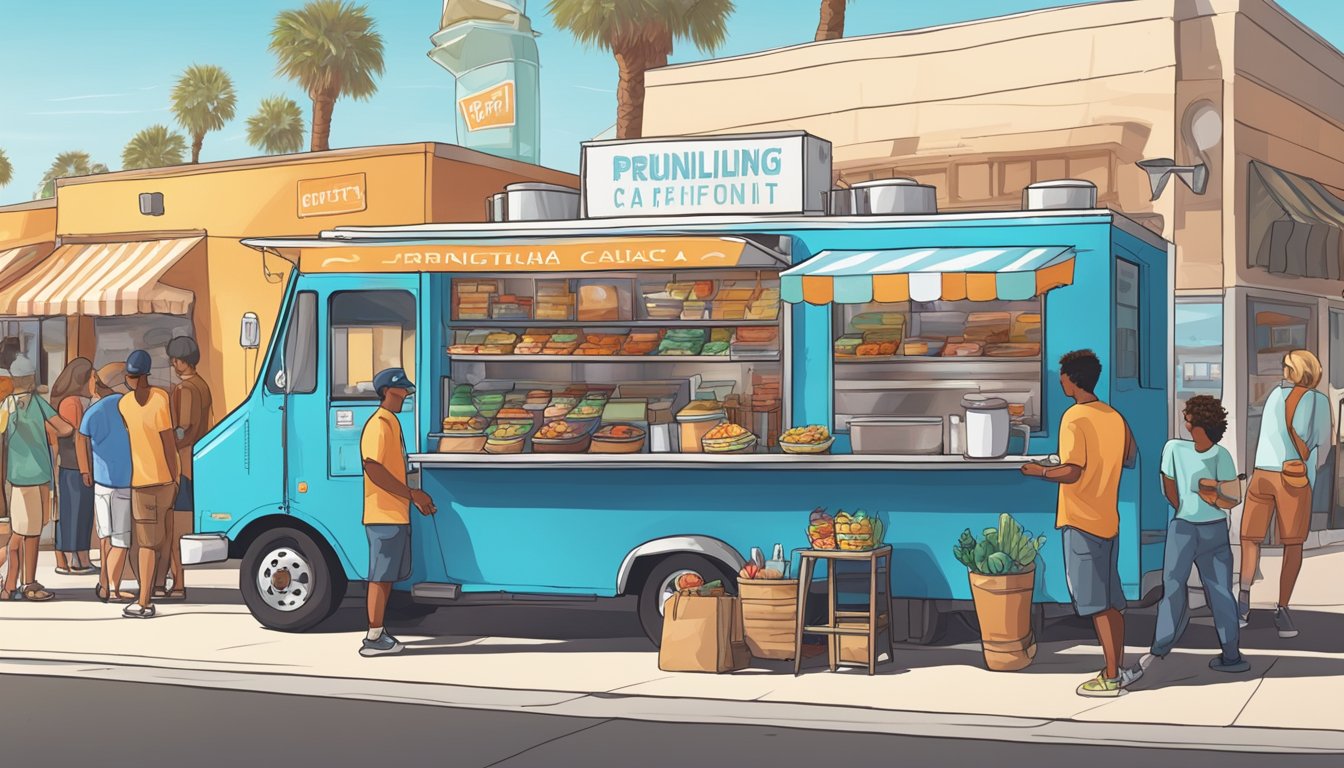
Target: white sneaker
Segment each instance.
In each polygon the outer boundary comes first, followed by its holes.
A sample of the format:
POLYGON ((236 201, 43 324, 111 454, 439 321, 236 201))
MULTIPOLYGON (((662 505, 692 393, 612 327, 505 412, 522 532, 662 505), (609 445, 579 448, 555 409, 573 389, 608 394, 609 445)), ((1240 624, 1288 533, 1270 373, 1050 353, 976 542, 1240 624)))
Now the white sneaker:
POLYGON ((1146 672, 1154 663, 1162 658, 1151 653, 1145 653, 1140 658, 1138 662, 1138 666, 1142 672, 1146 672))
POLYGON ((1133 667, 1122 667, 1119 671, 1120 673, 1119 686, 1122 690, 1127 689, 1142 678, 1145 670, 1141 659, 1139 664, 1133 667))

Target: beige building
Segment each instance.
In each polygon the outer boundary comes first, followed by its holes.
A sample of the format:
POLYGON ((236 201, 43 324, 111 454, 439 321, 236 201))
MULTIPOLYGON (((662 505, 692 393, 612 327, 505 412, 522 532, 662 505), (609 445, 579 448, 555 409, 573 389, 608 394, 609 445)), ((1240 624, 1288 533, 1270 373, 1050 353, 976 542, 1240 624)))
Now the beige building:
MULTIPOLYGON (((1225 441, 1242 467, 1250 465, 1259 427, 1258 406, 1278 379, 1282 351, 1304 345, 1321 355, 1335 409, 1344 393, 1344 250, 1344 55, 1269 0, 1132 0, 1054 9, 943 27, 809 44, 757 54, 670 67, 648 73, 644 128, 648 136, 802 129, 832 141, 837 185, 890 177, 911 177, 936 186, 944 211, 1019 208, 1023 187, 1035 181, 1072 177, 1096 183, 1100 204, 1126 212, 1176 244, 1175 396, 1178 404, 1195 393, 1221 394, 1234 418, 1225 441), (1173 178, 1156 202, 1139 161, 1161 158, 1208 168, 1207 190, 1201 196, 1173 178)), ((1344 509, 1333 491, 1319 495, 1315 540, 1333 538, 1323 529, 1344 527, 1344 509)))

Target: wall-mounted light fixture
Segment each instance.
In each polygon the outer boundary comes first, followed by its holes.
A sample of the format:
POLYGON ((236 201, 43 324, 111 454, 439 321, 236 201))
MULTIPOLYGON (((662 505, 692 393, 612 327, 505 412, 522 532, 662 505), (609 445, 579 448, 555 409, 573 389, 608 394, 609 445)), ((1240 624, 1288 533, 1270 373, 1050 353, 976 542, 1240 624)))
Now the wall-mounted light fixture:
POLYGON ((1157 200, 1164 190, 1170 177, 1174 175, 1181 179, 1196 194, 1202 194, 1206 191, 1208 179, 1208 167, 1203 163, 1192 166, 1177 166, 1171 158, 1159 158, 1151 160, 1140 161, 1136 164, 1148 174, 1153 200, 1157 200))

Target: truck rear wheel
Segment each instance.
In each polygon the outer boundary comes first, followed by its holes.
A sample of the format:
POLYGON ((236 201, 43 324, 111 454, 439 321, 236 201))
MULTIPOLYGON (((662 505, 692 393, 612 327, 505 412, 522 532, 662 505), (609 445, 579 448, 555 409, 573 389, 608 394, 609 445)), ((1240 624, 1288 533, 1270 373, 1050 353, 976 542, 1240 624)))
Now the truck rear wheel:
POLYGON ((736 574, 732 573, 729 567, 704 555, 693 553, 673 553, 659 560, 652 568, 642 586, 639 594, 638 609, 641 625, 648 637, 655 646, 660 646, 664 617, 664 603, 676 592, 675 581, 683 574, 693 572, 701 575, 706 582, 720 580, 729 594, 736 594, 736 574))
POLYGON ((312 629, 335 612, 345 594, 347 584, 344 574, 330 553, 307 533, 292 528, 278 528, 261 534, 249 547, 243 559, 240 575, 240 591, 250 612, 263 626, 280 631, 301 632, 312 629))

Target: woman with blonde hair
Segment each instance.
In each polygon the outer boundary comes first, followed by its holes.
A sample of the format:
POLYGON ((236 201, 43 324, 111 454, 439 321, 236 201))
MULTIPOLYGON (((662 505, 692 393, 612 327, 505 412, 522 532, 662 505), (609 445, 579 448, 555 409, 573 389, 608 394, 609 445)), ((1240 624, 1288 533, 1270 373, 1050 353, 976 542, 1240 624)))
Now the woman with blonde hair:
POLYGON ((1316 484, 1318 466, 1329 449, 1331 420, 1329 401, 1325 394, 1315 389, 1322 378, 1322 365, 1316 356, 1308 350, 1293 350, 1283 358, 1284 383, 1270 392, 1264 406, 1252 477, 1247 490, 1241 525, 1241 588, 1237 607, 1243 628, 1249 621, 1250 591, 1258 565, 1261 545, 1269 530, 1271 518, 1276 519, 1276 530, 1283 549, 1279 595, 1274 620, 1281 639, 1299 635, 1287 608, 1302 564, 1303 546, 1310 529, 1313 489, 1316 484))

